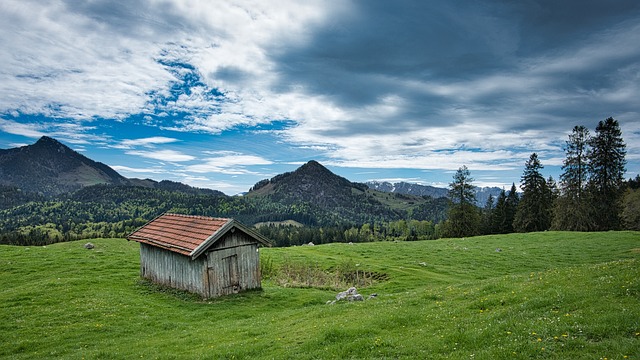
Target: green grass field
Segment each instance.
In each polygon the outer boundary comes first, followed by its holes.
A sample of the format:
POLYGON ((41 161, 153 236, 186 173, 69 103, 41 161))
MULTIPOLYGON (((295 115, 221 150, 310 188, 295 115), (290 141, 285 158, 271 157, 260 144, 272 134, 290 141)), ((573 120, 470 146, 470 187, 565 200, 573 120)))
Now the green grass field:
POLYGON ((336 289, 282 287, 274 278, 263 281, 263 290, 212 300, 202 300, 186 293, 160 288, 139 279, 138 244, 120 239, 91 240, 97 247, 91 251, 83 248, 84 241, 37 247, 0 246, 0 358, 13 359, 57 358, 72 359, 253 359, 382 358, 443 359, 640 359, 640 232, 577 233, 547 232, 413 242, 384 242, 261 249, 261 256, 274 274, 286 264, 305 264, 330 272, 346 264, 361 271, 384 274, 388 279, 357 290, 364 295, 379 294, 374 300, 325 304, 335 298, 336 289))

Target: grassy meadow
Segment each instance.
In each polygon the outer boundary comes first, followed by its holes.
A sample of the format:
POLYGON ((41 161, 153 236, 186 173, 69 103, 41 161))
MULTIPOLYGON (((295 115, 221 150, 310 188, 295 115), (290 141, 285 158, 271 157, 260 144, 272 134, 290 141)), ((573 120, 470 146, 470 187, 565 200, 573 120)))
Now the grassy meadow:
POLYGON ((60 358, 65 359, 340 359, 392 358, 423 359, 640 359, 640 232, 575 233, 547 232, 412 242, 383 242, 260 249, 264 272, 263 289, 218 299, 203 300, 190 294, 158 287, 140 279, 138 244, 121 239, 90 240, 96 247, 90 251, 82 247, 87 241, 61 243, 43 247, 0 246, 0 359, 60 358), (304 276, 339 273, 376 274, 359 292, 365 296, 376 293, 378 297, 365 301, 328 304, 342 288, 304 287, 304 276), (298 269, 303 282, 297 283, 283 276, 284 269, 298 269))

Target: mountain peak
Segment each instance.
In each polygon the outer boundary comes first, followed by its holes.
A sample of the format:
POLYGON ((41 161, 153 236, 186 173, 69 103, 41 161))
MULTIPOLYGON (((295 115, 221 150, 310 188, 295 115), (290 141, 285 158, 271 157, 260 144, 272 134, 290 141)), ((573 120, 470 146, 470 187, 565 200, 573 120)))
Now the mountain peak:
POLYGON ((334 197, 337 193, 341 197, 349 196, 352 192, 352 188, 358 188, 358 185, 352 183, 348 180, 335 174, 315 160, 311 160, 294 171, 278 175, 268 180, 264 180, 259 182, 251 189, 250 193, 259 194, 279 194, 282 196, 293 197, 305 200, 324 201, 328 198, 334 197))
POLYGON ((63 152, 67 150, 72 151, 72 149, 55 139, 47 136, 42 136, 37 142, 29 146, 29 148, 34 149, 38 149, 51 150, 55 149, 59 151, 59 152, 63 152))
POLYGON ((313 160, 311 160, 302 166, 314 167, 325 168, 325 167, 318 162, 319 161, 313 160))
POLYGON ((39 192, 45 195, 53 195, 76 190, 84 186, 99 184, 125 184, 128 180, 106 165, 92 160, 77 152, 53 138, 43 135, 36 143, 22 147, 0 151, 0 185, 6 185, 15 186, 27 191, 39 192))
POLYGON ((333 176, 333 173, 321 164, 315 160, 311 160, 301 166, 296 170, 293 172, 300 173, 331 173, 333 176))
POLYGON ((294 171, 290 173, 283 174, 283 178, 287 178, 296 182, 304 184, 326 185, 351 188, 352 184, 349 180, 337 175, 315 160, 311 160, 306 163, 294 171))
POLYGON ((47 143, 56 144, 61 144, 60 142, 53 138, 47 136, 43 136, 33 145, 42 144, 49 144, 47 143))

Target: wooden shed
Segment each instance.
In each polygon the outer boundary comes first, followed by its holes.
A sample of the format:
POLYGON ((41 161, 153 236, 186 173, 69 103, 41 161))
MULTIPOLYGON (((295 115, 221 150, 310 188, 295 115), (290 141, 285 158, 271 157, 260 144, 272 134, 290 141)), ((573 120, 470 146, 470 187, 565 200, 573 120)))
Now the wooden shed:
POLYGON ((259 245, 270 246, 270 242, 254 230, 233 219, 183 215, 166 213, 154 219, 127 236, 127 240, 132 240, 140 243, 140 266, 141 276, 156 283, 199 294, 206 298, 236 293, 245 290, 261 288, 261 278, 259 252, 259 245))

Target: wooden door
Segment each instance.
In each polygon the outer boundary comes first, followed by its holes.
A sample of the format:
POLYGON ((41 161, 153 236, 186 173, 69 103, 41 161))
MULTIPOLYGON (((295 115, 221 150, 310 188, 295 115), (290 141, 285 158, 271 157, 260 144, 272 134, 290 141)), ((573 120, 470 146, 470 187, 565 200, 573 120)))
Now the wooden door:
POLYGON ((223 261, 224 281, 224 287, 226 293, 238 293, 240 289, 239 273, 238 268, 238 260, 237 253, 233 255, 229 256, 222 259, 223 261))
POLYGON ((209 252, 207 256, 207 284, 209 291, 209 296, 214 297, 236 293, 242 290, 241 281, 241 275, 239 269, 239 257, 236 248, 232 249, 225 249, 209 252))

